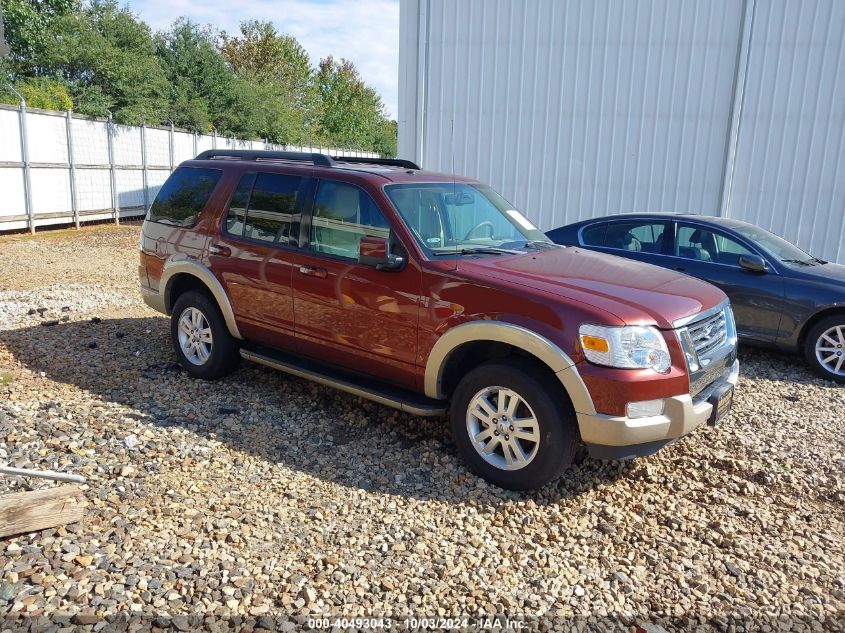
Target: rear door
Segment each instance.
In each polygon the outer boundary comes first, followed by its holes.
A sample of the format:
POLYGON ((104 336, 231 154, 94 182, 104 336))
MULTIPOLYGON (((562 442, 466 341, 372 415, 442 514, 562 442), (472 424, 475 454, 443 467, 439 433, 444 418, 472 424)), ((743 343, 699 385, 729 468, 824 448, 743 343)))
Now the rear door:
POLYGON ((643 218, 645 219, 616 220, 587 225, 580 230, 580 242, 591 249, 644 262, 662 265, 661 256, 665 251, 665 244, 667 236, 667 228, 671 223, 661 219, 643 218))
POLYGON ((354 184, 322 178, 318 184, 311 214, 305 217, 308 245, 296 253, 292 284, 298 349, 306 355, 338 366, 410 388, 415 386, 415 363, 421 274, 414 262, 410 262, 400 271, 385 271, 358 263, 358 248, 362 235, 392 239, 394 253, 408 256, 398 243, 383 212, 368 193, 354 184))
POLYGON ((218 239, 209 250, 212 269, 225 288, 232 304, 238 326, 244 338, 264 345, 290 350, 295 349, 293 302, 291 280, 298 243, 300 207, 313 180, 299 175, 250 171, 243 174, 224 216, 218 239))
POLYGON ((771 341, 777 337, 784 300, 784 280, 771 266, 769 272, 761 273, 749 271, 739 266, 739 257, 744 254, 761 255, 751 245, 712 226, 678 221, 668 265, 674 269, 714 284, 724 291, 730 298, 737 323, 738 332, 742 337, 764 341, 771 341))

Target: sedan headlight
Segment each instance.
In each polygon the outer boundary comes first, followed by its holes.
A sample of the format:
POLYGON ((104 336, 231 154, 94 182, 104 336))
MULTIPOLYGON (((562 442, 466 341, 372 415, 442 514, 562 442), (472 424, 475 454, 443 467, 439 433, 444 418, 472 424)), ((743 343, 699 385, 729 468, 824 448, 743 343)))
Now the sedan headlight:
POLYGON ((664 338, 657 328, 650 326, 631 326, 613 327, 584 324, 579 327, 579 338, 586 358, 593 363, 616 368, 639 369, 650 368, 660 373, 667 373, 671 367, 671 358, 664 338))

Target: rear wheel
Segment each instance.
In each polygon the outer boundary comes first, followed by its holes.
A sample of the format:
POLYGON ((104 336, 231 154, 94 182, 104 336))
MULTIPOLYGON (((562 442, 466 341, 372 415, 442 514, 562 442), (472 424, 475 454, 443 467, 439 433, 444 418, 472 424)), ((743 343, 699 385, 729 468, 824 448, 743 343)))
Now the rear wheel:
POLYGON ((463 457, 473 471, 497 486, 513 490, 529 490, 538 488, 557 478, 573 460, 576 446, 575 417, 559 382, 547 372, 535 364, 518 359, 508 363, 497 361, 483 364, 470 372, 461 380, 453 395, 450 411, 452 432, 463 457))
POLYGON ((194 377, 209 380, 215 380, 226 375, 235 369, 239 359, 237 342, 229 333, 222 315, 214 302, 202 292, 188 291, 181 295, 175 303, 171 317, 171 339, 180 364, 194 377))
POLYGON ((820 321, 808 332, 805 343, 805 356, 809 365, 821 376, 840 383, 845 383, 845 314, 835 314, 820 321))

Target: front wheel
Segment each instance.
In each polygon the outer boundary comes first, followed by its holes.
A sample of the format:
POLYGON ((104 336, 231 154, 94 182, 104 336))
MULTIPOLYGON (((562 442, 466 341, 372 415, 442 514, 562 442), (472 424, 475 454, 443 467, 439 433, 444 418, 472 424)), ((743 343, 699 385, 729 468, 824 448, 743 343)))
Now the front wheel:
POLYGON ((808 363, 815 372, 825 378, 841 383, 845 383, 845 314, 836 314, 821 320, 807 334, 805 345, 805 356, 808 363))
POLYGON ((450 409, 452 432, 462 456, 473 471, 491 483, 510 490, 529 490, 538 488, 557 478, 572 462, 576 446, 575 417, 560 383, 541 367, 521 359, 508 362, 497 361, 486 363, 474 369, 463 378, 454 392, 450 409))
POLYGON ((229 333, 222 315, 214 302, 204 294, 196 291, 188 291, 180 296, 175 303, 171 317, 171 339, 180 364, 193 377, 209 380, 215 380, 226 375, 235 369, 239 359, 237 342, 229 333))

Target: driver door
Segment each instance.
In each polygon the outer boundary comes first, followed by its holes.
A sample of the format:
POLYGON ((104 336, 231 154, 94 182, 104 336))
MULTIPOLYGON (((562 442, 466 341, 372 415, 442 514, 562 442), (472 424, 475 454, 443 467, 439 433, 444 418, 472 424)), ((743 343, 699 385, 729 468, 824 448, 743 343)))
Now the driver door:
POLYGON ((410 261, 402 269, 393 272, 358 263, 359 243, 363 236, 395 239, 382 211, 366 191, 351 183, 322 179, 318 183, 312 210, 308 218, 308 246, 296 252, 293 273, 293 289, 295 332, 298 350, 305 355, 358 373, 362 372, 385 381, 411 388, 415 386, 415 367, 421 274, 415 263, 410 261))

